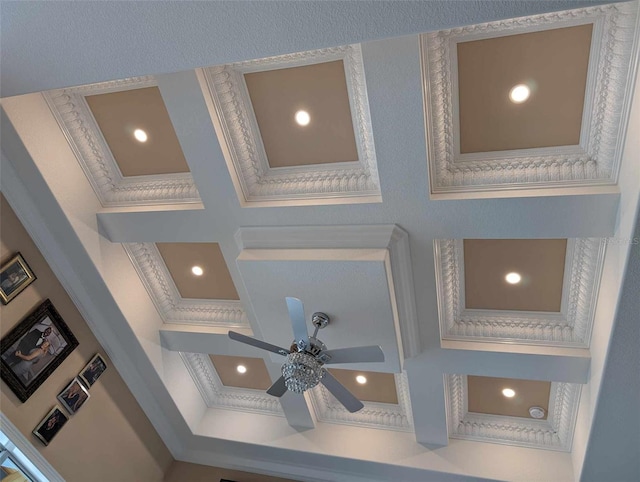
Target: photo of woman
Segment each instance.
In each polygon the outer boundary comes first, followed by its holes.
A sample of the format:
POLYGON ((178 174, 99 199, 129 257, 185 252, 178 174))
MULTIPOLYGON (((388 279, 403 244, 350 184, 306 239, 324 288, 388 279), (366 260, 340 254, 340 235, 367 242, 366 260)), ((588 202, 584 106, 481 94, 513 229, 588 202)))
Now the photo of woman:
POLYGON ((81 383, 77 376, 57 397, 67 411, 71 414, 76 413, 79 409, 90 396, 88 392, 81 383))
POLYGON ((36 363, 47 354, 50 346, 49 341, 44 341, 41 345, 30 350, 28 354, 24 354, 19 350, 15 352, 15 356, 21 360, 11 368, 18 377, 23 377, 26 383, 33 377, 31 369, 34 364, 36 363))

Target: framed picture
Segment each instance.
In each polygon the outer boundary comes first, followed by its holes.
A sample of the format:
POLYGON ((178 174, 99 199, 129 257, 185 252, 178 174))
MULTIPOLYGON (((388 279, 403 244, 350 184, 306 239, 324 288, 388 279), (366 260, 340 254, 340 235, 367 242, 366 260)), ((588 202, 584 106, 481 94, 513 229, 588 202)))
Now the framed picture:
POLYGON ((69 419, 59 406, 55 406, 40 423, 34 430, 33 434, 47 446, 59 431, 66 423, 69 419))
POLYGON ((76 413, 79 409, 90 396, 86 388, 83 386, 78 377, 76 377, 57 397, 65 409, 71 414, 76 413))
POLYGON ((85 367, 84 367, 79 376, 84 383, 86 387, 91 387, 97 380, 105 370, 106 370, 107 366, 100 354, 96 354, 85 367))
POLYGON ((7 304, 37 278, 19 252, 0 268, 0 298, 3 304, 7 304))
POLYGON ((74 349, 78 346, 78 342, 48 298, 0 341, 0 375, 22 402, 26 401, 74 349))

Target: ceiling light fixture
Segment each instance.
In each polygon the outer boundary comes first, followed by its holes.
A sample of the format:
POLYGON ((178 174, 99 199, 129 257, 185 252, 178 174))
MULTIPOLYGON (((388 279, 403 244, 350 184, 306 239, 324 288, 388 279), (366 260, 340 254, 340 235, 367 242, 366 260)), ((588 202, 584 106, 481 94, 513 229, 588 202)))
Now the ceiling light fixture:
POLYGON ((523 84, 518 84, 512 88, 509 94, 509 97, 512 102, 517 104, 525 102, 529 97, 531 92, 529 87, 523 84))
POLYGON ((295 117, 296 122, 301 126, 305 126, 309 124, 310 122, 310 116, 308 112, 303 110, 300 110, 296 112, 295 117))
POLYGON ((356 378, 357 383, 361 384, 365 384, 367 382, 367 378, 366 377, 362 375, 357 375, 356 378))
POLYGON ((505 397, 510 398, 514 397, 515 396, 515 392, 514 390, 509 388, 506 388, 502 390, 502 393, 505 397))
POLYGON ((238 365, 237 368, 238 373, 243 374, 247 372, 247 368, 243 365, 238 365))
POLYGON ((515 272, 511 272, 506 275, 505 278, 506 281, 511 284, 516 284, 520 282, 521 280, 521 275, 515 272))
POLYGON ((203 269, 199 266, 193 266, 191 269, 192 273, 196 276, 201 276, 203 273, 203 269))
POLYGON ((138 141, 142 143, 146 142, 148 138, 147 134, 144 130, 140 129, 136 129, 134 132, 134 136, 138 141))

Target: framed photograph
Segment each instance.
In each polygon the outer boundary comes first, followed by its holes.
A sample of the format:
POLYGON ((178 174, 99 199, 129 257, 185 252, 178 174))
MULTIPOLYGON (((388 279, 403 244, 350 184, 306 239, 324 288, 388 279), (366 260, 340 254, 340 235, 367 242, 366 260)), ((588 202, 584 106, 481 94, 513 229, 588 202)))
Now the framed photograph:
POLYGON ((57 397, 60 402, 67 411, 71 414, 76 413, 79 409, 90 396, 87 390, 80 381, 77 376, 57 397))
POLYGON ((34 430, 32 433, 46 445, 48 445, 62 427, 66 424, 69 419, 59 406, 55 406, 40 423, 34 430))
POLYGON ((78 342, 48 298, 0 341, 0 374, 2 378, 22 402, 26 401, 74 349, 78 346, 78 342))
POLYGON ((19 252, 0 268, 0 299, 3 304, 7 304, 37 278, 19 252))
POLYGON ((104 360, 100 354, 96 354, 85 367, 84 367, 79 376, 84 383, 86 387, 91 387, 97 380, 105 370, 106 370, 107 366, 104 360))

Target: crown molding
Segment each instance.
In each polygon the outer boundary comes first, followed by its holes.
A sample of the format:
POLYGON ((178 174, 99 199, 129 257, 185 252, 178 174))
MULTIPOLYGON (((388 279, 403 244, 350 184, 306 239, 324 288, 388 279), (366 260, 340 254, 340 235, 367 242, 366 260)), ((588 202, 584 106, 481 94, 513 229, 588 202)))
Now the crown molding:
POLYGON ((211 408, 221 408, 249 412, 275 415, 284 417, 284 413, 278 398, 269 395, 263 391, 230 387, 223 385, 208 355, 197 353, 185 353, 179 353, 195 383, 207 406, 211 408))
POLYGON ((201 201, 191 173, 183 173, 136 176, 123 176, 85 99, 86 96, 131 90, 157 86, 155 79, 150 76, 126 79, 44 92, 43 95, 66 138, 72 150, 102 205, 108 207, 165 204, 196 203, 201 201))
POLYGON ((419 355, 422 349, 416 309, 409 239, 409 234, 397 225, 363 225, 359 226, 325 226, 240 228, 234 236, 240 251, 251 249, 365 249, 370 248, 385 249, 389 252, 388 274, 390 295, 397 319, 401 340, 402 355, 405 359, 419 355))
POLYGON ((151 243, 127 243, 122 245, 125 250, 163 320, 168 323, 214 326, 229 328, 249 328, 248 319, 240 301, 226 300, 192 299, 182 298, 155 244, 151 243))
POLYGON ((218 137, 225 150, 225 158, 241 205, 258 207, 279 205, 328 204, 368 202, 382 202, 361 49, 358 44, 241 62, 202 69, 204 81, 203 90, 208 102, 218 137), (337 60, 343 61, 351 110, 358 157, 358 161, 271 169, 266 155, 248 91, 244 79, 245 73, 303 66, 337 60))
POLYGON ((571 450, 581 388, 578 384, 552 382, 547 419, 543 420, 468 412, 468 397, 466 375, 445 375, 445 388, 449 437, 454 438, 473 440, 569 452, 571 450))
POLYGON ((590 340, 606 244, 606 240, 598 238, 568 239, 561 308, 559 313, 496 310, 473 310, 465 308, 463 240, 434 240, 438 305, 441 339, 448 340, 483 341, 534 344, 589 348, 590 340))
POLYGON ((409 432, 413 432, 413 422, 409 395, 408 380, 405 372, 394 375, 398 400, 398 404, 392 404, 362 401, 364 408, 357 412, 351 413, 321 384, 309 391, 310 399, 318 422, 350 425, 409 432))
POLYGON ((512 191, 550 187, 561 188, 616 184, 618 176, 625 122, 630 107, 632 83, 632 55, 638 6, 636 2, 605 5, 499 21, 429 33, 421 35, 421 54, 429 171, 431 194, 462 193, 485 191, 512 191), (457 43, 579 25, 593 23, 592 40, 579 145, 470 154, 460 154, 459 143, 457 85, 457 43))

